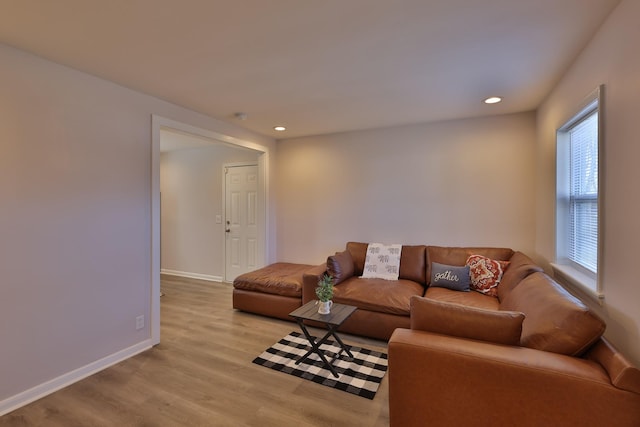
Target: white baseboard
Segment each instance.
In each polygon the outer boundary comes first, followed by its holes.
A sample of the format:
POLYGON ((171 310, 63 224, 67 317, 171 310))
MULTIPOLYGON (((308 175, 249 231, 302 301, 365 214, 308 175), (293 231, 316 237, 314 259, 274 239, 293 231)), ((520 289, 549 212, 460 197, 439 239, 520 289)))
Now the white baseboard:
POLYGON ((117 352, 111 355, 91 363, 85 366, 72 371, 13 396, 6 399, 0 402, 0 416, 4 415, 43 397, 70 385, 122 361, 151 348, 153 342, 149 339, 135 345, 117 352))
POLYGON ((161 269, 161 274, 176 276, 180 277, 196 279, 208 281, 218 282, 222 282, 224 279, 220 276, 216 276, 197 273, 186 272, 166 269, 161 269))

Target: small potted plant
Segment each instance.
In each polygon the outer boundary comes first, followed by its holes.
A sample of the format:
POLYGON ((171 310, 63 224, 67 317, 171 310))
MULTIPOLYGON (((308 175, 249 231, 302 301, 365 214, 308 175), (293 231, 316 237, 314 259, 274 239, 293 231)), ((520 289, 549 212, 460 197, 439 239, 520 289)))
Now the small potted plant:
POLYGON ((331 300, 333 296, 333 279, 329 274, 324 274, 322 278, 319 280, 318 285, 315 291, 317 296, 319 300, 319 304, 318 313, 323 314, 329 314, 331 307, 334 304, 331 300))

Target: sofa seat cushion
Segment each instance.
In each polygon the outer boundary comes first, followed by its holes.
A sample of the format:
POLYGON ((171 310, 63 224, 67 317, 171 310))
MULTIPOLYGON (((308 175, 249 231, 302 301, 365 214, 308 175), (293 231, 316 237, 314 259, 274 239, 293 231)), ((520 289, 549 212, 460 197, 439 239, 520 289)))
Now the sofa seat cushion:
POLYGON ((260 269, 240 275, 234 281, 233 285, 235 289, 272 294, 277 295, 291 297, 302 297, 302 284, 304 272, 314 267, 314 265, 286 263, 275 263, 260 269))
POLYGON ((352 305, 362 309, 384 313, 409 316, 410 312, 410 298, 415 295, 422 296, 424 292, 423 286, 415 282, 408 280, 400 279, 396 281, 392 281, 381 279, 368 279, 353 277, 334 287, 334 291, 333 302, 352 305))
POLYGON ((600 338, 605 329, 605 323, 583 303, 569 293, 546 274, 537 272, 528 276, 514 288, 500 306, 502 310, 519 311, 525 313, 526 317, 523 323, 521 345, 540 350, 573 356, 580 356, 594 343, 600 338))
POLYGON ((429 287, 424 296, 433 300, 464 305, 466 306, 492 310, 499 310, 499 302, 497 298, 476 292, 463 292, 437 287, 429 287))

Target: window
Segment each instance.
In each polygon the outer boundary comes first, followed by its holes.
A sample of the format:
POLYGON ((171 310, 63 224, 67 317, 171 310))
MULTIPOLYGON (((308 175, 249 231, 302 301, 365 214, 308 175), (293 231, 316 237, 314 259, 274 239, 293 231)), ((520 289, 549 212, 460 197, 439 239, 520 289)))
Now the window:
POLYGON ((578 285, 599 298, 603 297, 598 279, 599 242, 601 238, 599 225, 600 211, 600 170, 599 166, 601 149, 600 114, 601 87, 589 96, 585 107, 558 130, 557 137, 556 242, 556 261, 553 268, 571 282, 578 285))

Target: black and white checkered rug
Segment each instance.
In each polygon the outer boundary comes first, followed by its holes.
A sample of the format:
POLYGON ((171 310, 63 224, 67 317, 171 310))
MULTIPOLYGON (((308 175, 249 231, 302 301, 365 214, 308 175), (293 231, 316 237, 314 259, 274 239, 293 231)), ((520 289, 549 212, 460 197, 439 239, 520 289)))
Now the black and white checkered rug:
MULTIPOLYGON (((333 362, 333 366, 339 375, 336 379, 315 353, 310 356, 302 363, 296 366, 295 361, 303 355, 310 349, 310 345, 302 333, 292 332, 254 359, 253 363, 309 380, 317 383, 371 399, 373 399, 387 370, 387 354, 355 346, 348 346, 354 357, 351 361, 344 352, 340 357, 333 362)), ((333 341, 329 340, 321 346, 330 360, 333 355, 340 351, 339 345, 333 341)))

